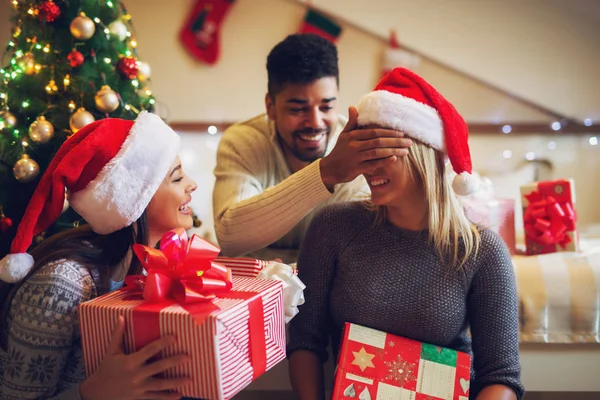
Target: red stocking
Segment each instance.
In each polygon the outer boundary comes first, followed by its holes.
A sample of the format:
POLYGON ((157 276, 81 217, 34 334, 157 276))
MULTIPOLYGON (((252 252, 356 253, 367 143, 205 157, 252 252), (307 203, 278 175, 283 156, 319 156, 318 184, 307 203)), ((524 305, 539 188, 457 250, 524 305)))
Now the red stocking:
POLYGON ((194 57, 210 65, 215 64, 219 57, 220 49, 220 26, 227 12, 235 0, 197 0, 192 13, 180 32, 180 39, 183 44, 194 57))

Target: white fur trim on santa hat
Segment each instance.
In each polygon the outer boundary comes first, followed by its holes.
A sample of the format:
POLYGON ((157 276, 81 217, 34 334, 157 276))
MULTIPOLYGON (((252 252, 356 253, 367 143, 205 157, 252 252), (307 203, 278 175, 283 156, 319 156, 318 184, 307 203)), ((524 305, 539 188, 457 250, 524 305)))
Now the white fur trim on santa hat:
POLYGON ((469 195, 474 193, 478 190, 480 183, 479 178, 470 173, 466 172, 462 172, 456 175, 453 180, 452 183, 453 190, 459 195, 464 196, 469 195))
POLYGON ((15 254, 10 254, 4 257, 0 262, 0 280, 9 283, 14 283, 23 279, 29 272, 34 265, 34 261, 32 256, 26 253, 17 253, 15 254))
POLYGON ((434 108, 410 98, 383 90, 378 90, 367 94, 362 98, 357 107, 358 115, 357 125, 362 126, 374 124, 403 132, 407 135, 424 143, 440 151, 444 151, 445 145, 442 122, 438 113, 434 108))
POLYGON ((119 152, 83 190, 69 194, 69 204, 92 228, 97 234, 109 234, 130 225, 140 217, 167 174, 169 168, 176 157, 181 139, 161 118, 152 113, 142 112, 137 118, 119 152))

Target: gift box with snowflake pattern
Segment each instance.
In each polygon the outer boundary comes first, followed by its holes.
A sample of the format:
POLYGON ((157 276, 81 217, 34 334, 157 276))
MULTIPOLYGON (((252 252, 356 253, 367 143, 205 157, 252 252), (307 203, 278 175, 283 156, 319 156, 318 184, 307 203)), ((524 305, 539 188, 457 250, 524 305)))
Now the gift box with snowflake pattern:
POLYGON ((397 336, 347 322, 345 329, 337 367, 332 400, 352 399, 367 400, 468 400, 469 396, 471 358, 469 354, 397 336))

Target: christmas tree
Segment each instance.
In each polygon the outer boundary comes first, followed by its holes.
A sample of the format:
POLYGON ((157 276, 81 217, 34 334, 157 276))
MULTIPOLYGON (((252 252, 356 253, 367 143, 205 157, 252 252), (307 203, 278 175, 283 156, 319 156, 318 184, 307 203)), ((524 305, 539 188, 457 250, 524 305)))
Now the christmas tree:
MULTIPOLYGON (((110 117, 134 119, 141 110, 152 111, 155 100, 148 88, 150 73, 148 65, 139 60, 130 16, 119 0, 28 1, 13 0, 14 10, 12 35, 3 57, 0 72, 0 258, 7 253, 18 224, 39 179, 55 153, 66 139, 94 120, 110 117)), ((82 222, 80 217, 65 204, 65 211, 58 222, 36 239, 38 241, 58 231, 76 226, 82 222)))

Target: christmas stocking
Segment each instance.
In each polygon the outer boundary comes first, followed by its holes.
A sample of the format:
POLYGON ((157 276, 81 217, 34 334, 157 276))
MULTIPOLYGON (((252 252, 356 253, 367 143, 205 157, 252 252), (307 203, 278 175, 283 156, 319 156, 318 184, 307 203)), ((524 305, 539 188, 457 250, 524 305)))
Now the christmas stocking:
POLYGON ((382 76, 385 76, 395 68, 400 67, 404 67, 413 70, 420 64, 420 57, 401 48, 401 47, 397 39, 395 31, 391 31, 389 47, 385 50, 382 70, 382 76))
POLYGON ((336 43, 342 29, 339 25, 327 17, 312 9, 308 9, 299 33, 310 33, 317 34, 331 41, 331 42, 336 43))
POLYGON ((180 39, 189 52, 199 60, 211 65, 215 64, 219 57, 220 49, 220 30, 222 22, 227 12, 235 0, 197 0, 190 17, 180 32, 180 39))

